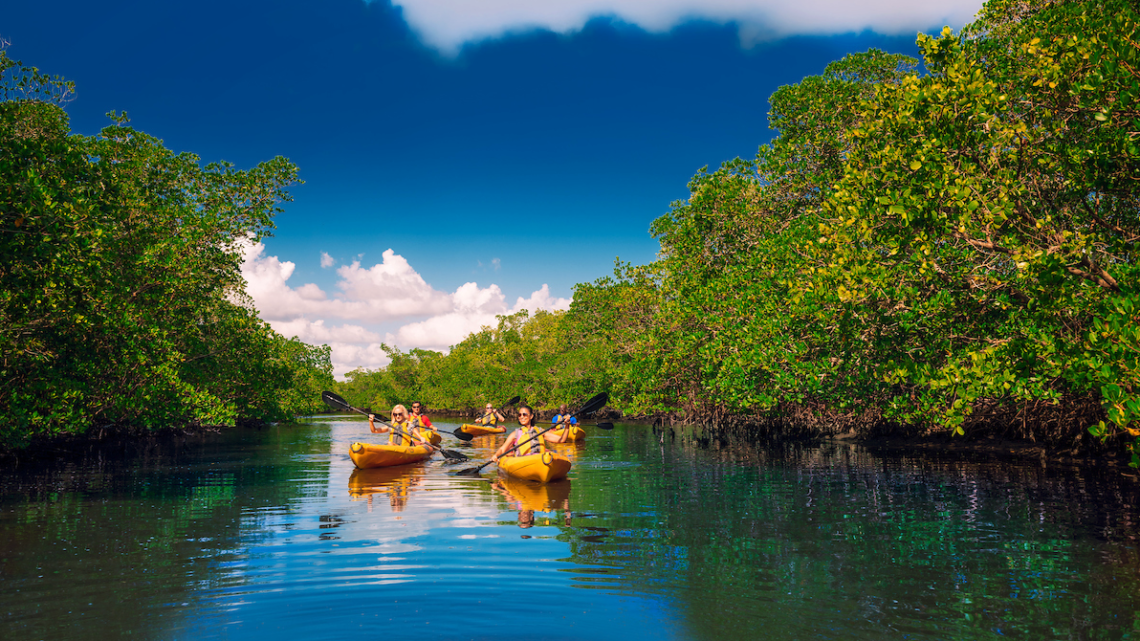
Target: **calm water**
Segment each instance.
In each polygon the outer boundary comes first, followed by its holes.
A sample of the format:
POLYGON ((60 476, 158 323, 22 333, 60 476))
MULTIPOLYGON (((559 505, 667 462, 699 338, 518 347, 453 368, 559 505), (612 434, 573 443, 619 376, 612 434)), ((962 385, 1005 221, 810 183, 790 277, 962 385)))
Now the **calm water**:
MULTIPOLYGON (((9 472, 0 477, 0 636, 4 639, 132 638, 151 639, 283 638, 492 639, 1140 639, 1140 567, 1137 481, 1114 472, 1036 464, 984 463, 876 456, 852 445, 700 448, 682 438, 662 442, 644 426, 620 426, 611 433, 591 428, 585 445, 564 450, 576 460, 569 481, 545 487, 499 479, 491 466, 479 480, 453 476, 443 461, 386 470, 356 472, 346 453, 352 440, 368 440, 366 423, 339 417, 257 431, 241 430, 183 444, 140 448, 133 456, 9 472)), ((482 439, 463 451, 482 460, 496 441, 482 439)))

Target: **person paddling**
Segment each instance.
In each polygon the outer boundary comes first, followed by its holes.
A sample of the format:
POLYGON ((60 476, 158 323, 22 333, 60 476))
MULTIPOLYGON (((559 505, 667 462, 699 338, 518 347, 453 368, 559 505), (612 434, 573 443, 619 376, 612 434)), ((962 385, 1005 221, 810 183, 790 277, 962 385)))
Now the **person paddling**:
POLYGON ((492 427, 496 426, 497 422, 505 422, 506 418, 488 402, 485 407, 485 411, 482 417, 476 420, 476 424, 492 427))
POLYGON ((553 429, 545 433, 544 437, 548 442, 555 443, 562 443, 572 441, 571 427, 577 425, 577 418, 573 416, 569 413, 567 405, 563 404, 559 408, 559 413, 552 418, 552 425, 563 425, 558 429, 553 429))
POLYGON ((531 454, 540 454, 546 451, 541 438, 536 438, 540 432, 534 424, 535 417, 533 409, 527 405, 521 405, 518 410, 518 420, 521 427, 513 431, 491 459, 496 462, 504 456, 523 456, 531 454), (509 454, 506 453, 517 444, 522 445, 509 454))
POLYGON ((433 426, 429 417, 424 412, 426 408, 418 401, 412 402, 411 410, 411 414, 410 418, 412 422, 417 424, 422 427, 435 431, 437 431, 435 427, 433 426))
POLYGON ((374 433, 389 433, 389 445, 404 446, 411 446, 415 444, 420 444, 434 450, 428 441, 427 436, 420 433, 421 428, 410 419, 404 405, 398 404, 391 409, 391 426, 402 429, 405 434, 390 428, 386 425, 378 425, 374 422, 375 414, 368 415, 370 429, 374 433), (408 440, 403 434, 411 435, 412 441, 408 440))

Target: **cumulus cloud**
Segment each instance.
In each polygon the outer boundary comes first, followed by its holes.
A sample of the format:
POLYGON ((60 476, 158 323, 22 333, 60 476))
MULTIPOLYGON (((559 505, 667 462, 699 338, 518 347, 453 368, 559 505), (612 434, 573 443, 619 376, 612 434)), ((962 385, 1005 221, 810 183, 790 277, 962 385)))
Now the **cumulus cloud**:
POLYGON ((332 266, 335 264, 335 260, 326 252, 321 252, 320 265, 323 268, 327 268, 332 266))
POLYGON ((514 313, 526 308, 530 312, 568 309, 571 300, 552 296, 547 284, 527 297, 518 297, 513 307, 508 306, 505 296, 497 284, 482 288, 473 282, 465 283, 450 294, 436 290, 426 283, 404 258, 390 249, 383 254, 381 263, 366 268, 357 260, 338 269, 338 291, 330 295, 313 283, 292 287, 288 282, 296 269, 294 264, 266 254, 264 244, 250 241, 240 245, 244 255, 242 271, 247 283, 247 290, 261 316, 280 334, 314 344, 326 344, 331 347, 334 373, 340 375, 359 367, 374 369, 384 366, 390 361, 380 344, 406 349, 417 348, 445 350, 486 325, 495 325, 497 315, 514 313), (392 332, 375 327, 385 323, 399 327, 392 332))
POLYGON ((254 300, 262 318, 272 321, 287 320, 303 316, 333 317, 371 322, 379 322, 446 312, 452 307, 448 293, 435 290, 400 256, 390 249, 383 253, 383 262, 365 269, 358 261, 338 268, 340 295, 331 298, 315 284, 307 284, 294 288, 287 283, 295 270, 294 263, 266 255, 263 243, 246 242, 241 245, 244 255, 242 273, 247 283, 246 290, 254 300))
POLYGON ((393 0, 402 7, 405 19, 427 44, 446 52, 455 52, 463 43, 498 37, 509 33, 539 28, 564 33, 579 29, 592 17, 612 16, 650 31, 663 32, 687 20, 696 19, 739 24, 744 40, 792 35, 825 35, 869 30, 885 34, 903 34, 947 25, 959 27, 970 21, 984 0, 800 0, 794 3, 783 0, 560 0, 556 2, 536 2, 532 0, 484 0, 478 3, 455 0, 393 0))
POLYGON ((411 346, 433 349, 445 349, 460 342, 470 333, 478 331, 485 326, 494 326, 497 322, 496 316, 516 313, 524 309, 533 314, 540 310, 554 311, 569 309, 570 299, 552 297, 547 284, 527 298, 519 297, 513 307, 508 308, 505 296, 496 284, 482 290, 476 283, 470 282, 458 288, 453 295, 454 310, 448 313, 437 315, 423 321, 410 323, 400 327, 395 336, 396 344, 402 347, 411 346))

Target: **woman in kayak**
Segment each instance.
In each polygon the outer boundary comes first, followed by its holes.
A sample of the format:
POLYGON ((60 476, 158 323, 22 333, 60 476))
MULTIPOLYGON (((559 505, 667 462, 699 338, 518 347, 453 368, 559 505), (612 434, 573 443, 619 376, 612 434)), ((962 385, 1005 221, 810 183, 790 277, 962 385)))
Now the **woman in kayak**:
POLYGON ((493 427, 500 421, 505 422, 506 418, 496 409, 489 403, 487 403, 483 416, 475 421, 476 424, 493 427))
POLYGON ((522 456, 530 454, 540 454, 546 450, 539 436, 540 432, 534 424, 535 417, 533 409, 527 405, 521 405, 518 410, 518 420, 521 427, 513 431, 491 459, 497 462, 502 456, 522 456), (521 444, 513 453, 507 454, 516 444, 521 444))
POLYGON ((369 414, 369 425, 372 433, 389 433, 389 445, 406 446, 417 444, 424 445, 433 449, 428 440, 427 436, 420 434, 420 428, 415 425, 408 415, 405 406, 398 404, 391 409, 391 427, 399 428, 402 432, 392 429, 386 425, 378 425, 374 422, 375 414, 369 414), (409 442, 404 434, 411 435, 413 442, 409 442))
POLYGON ((572 440, 571 426, 577 426, 577 419, 568 412, 567 404, 560 405, 559 413, 552 420, 552 425, 562 425, 556 429, 552 429, 544 435, 545 440, 554 443, 564 443, 572 440))

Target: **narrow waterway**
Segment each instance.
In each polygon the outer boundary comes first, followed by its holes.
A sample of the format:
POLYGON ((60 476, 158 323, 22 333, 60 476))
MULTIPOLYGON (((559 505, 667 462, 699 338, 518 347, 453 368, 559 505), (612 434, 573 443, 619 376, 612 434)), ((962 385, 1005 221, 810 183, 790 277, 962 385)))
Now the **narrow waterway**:
MULTIPOLYGON (((644 426, 620 426, 609 432, 589 427, 586 443, 561 448, 575 460, 569 480, 544 487, 497 477, 491 465, 482 478, 459 477, 441 460, 398 468, 357 472, 346 454, 351 441, 371 439, 365 423, 348 417, 324 417, 303 424, 239 431, 144 448, 129 455, 22 467, 0 473, 0 636, 4 639, 250 639, 378 638, 393 639, 998 639, 1140 639, 1140 568, 1137 482, 1114 471, 1043 464, 877 456, 851 444, 699 447, 682 437, 661 439, 644 426)), ((444 444, 482 461, 499 441, 484 437, 468 447, 449 437, 444 444)))

